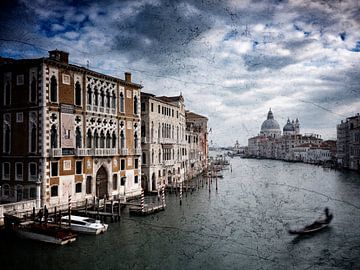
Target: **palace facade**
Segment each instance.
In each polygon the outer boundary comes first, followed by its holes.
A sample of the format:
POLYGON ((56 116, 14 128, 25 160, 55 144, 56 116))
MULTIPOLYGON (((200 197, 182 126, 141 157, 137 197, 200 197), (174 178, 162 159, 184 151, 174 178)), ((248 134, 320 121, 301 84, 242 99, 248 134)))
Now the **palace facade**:
POLYGON ((141 194, 141 155, 140 90, 142 86, 131 81, 131 73, 125 73, 125 79, 120 79, 69 63, 69 53, 55 50, 49 52, 49 57, 17 60, 2 59, 0 67, 1 101, 1 124, 3 131, 0 135, 1 146, 0 171, 1 201, 8 202, 32 199, 36 199, 38 207, 45 205, 54 206, 67 204, 69 199, 75 203, 94 198, 124 199, 141 194))

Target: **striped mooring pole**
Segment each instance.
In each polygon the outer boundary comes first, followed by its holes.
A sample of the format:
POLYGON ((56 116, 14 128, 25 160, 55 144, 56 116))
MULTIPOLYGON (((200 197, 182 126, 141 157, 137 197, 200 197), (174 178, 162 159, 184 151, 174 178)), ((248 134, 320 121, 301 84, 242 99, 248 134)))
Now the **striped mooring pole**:
POLYGON ((180 205, 182 205, 182 190, 183 186, 181 181, 180 186, 179 196, 180 198, 180 205))
POLYGON ((68 210, 69 220, 68 218, 69 223, 69 227, 71 227, 71 210, 72 206, 71 201, 71 195, 69 195, 68 198, 68 210))
POLYGON ((144 205, 145 207, 144 198, 144 191, 145 190, 141 189, 141 211, 144 212, 145 212, 145 210, 144 205))
POLYGON ((162 185, 162 204, 164 208, 165 206, 165 185, 162 185))

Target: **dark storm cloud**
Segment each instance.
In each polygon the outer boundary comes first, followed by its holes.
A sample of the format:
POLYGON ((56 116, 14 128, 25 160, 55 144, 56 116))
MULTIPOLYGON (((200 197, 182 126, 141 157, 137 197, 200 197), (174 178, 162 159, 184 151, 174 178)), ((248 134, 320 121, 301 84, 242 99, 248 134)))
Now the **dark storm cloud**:
POLYGON ((243 56, 244 63, 246 68, 250 71, 254 71, 263 69, 265 68, 277 70, 282 68, 288 65, 292 64, 296 62, 292 57, 284 56, 273 56, 269 55, 253 54, 252 55, 248 54, 243 56))

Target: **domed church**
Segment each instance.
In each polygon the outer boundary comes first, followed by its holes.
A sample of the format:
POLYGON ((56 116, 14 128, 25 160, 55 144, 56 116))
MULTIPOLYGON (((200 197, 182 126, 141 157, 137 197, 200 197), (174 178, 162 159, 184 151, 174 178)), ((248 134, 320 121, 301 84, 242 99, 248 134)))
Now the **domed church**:
POLYGON ((289 118, 288 118, 287 122, 283 128, 283 134, 284 136, 289 135, 295 135, 300 133, 300 124, 298 119, 297 117, 296 121, 292 120, 291 122, 289 118))
POLYGON ((274 118, 273 114, 270 107, 270 109, 268 113, 267 119, 262 123, 261 128, 260 135, 262 135, 268 137, 276 138, 280 136, 281 136, 281 131, 280 127, 278 123, 274 118))

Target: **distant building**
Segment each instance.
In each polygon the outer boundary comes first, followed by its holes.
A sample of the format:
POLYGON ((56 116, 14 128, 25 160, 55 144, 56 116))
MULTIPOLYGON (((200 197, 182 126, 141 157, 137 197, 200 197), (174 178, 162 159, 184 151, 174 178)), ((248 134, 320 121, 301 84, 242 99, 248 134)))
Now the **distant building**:
POLYGON ((337 151, 336 155, 337 159, 337 162, 340 167, 346 168, 354 170, 360 170, 360 117, 359 113, 356 115, 348 118, 344 121, 337 125, 337 151))
POLYGON ((260 133, 259 135, 248 139, 248 155, 253 157, 270 158, 274 159, 291 160, 298 159, 301 154, 301 148, 299 148, 295 155, 293 150, 296 146, 304 144, 312 144, 319 145, 323 141, 319 135, 315 134, 306 134, 304 135, 300 134, 300 123, 298 119, 290 121, 289 118, 283 129, 283 136, 281 133, 280 127, 278 123, 275 119, 270 108, 267 117, 267 119, 262 123, 260 133))
POLYGON ((70 199, 74 206, 83 203, 87 199, 91 200, 95 197, 113 199, 130 197, 139 195, 141 191, 140 180, 141 173, 140 116, 140 90, 142 86, 131 81, 131 73, 125 73, 125 80, 99 73, 86 68, 70 64, 68 60, 70 54, 55 50, 49 52, 49 57, 35 59, 7 60, 0 64, 0 82, 2 86, 0 94, 1 114, 0 124, 4 130, 0 135, 1 144, 0 169, 1 200, 7 202, 36 199, 38 207, 45 205, 49 207, 66 206, 70 199))

